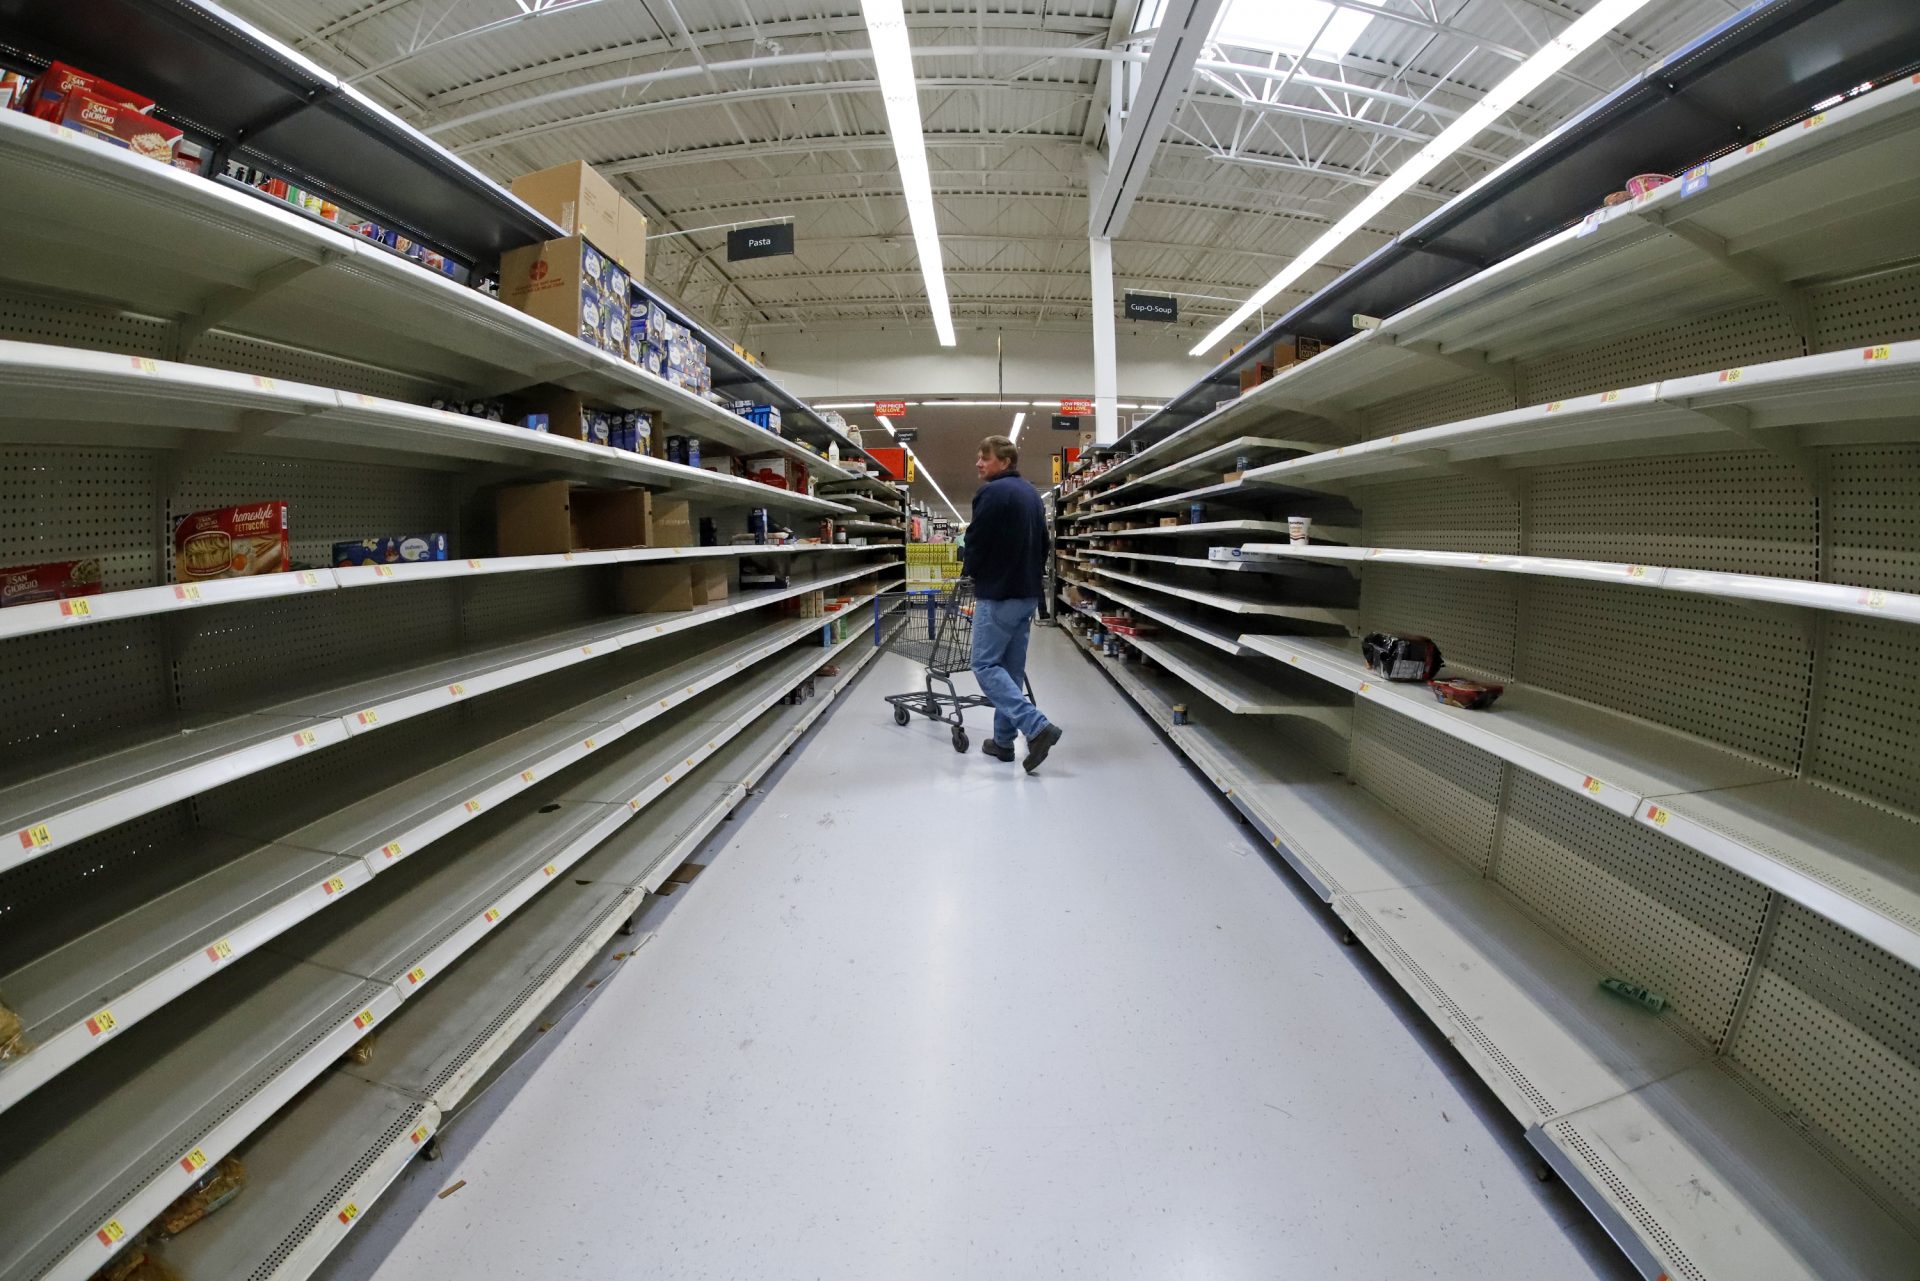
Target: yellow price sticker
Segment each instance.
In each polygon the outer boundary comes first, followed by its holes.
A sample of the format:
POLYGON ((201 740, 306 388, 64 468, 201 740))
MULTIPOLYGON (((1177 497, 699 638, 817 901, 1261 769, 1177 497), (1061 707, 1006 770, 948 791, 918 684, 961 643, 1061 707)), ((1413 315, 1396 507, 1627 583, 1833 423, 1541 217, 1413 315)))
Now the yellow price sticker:
POLYGON ((544 875, 550 878, 557 874, 557 867, 553 864, 548 864, 543 868, 544 875))
POLYGON ((19 831, 19 839, 23 848, 30 849, 41 848, 53 842, 48 824, 41 823, 19 831))
POLYGON ((386 578, 391 578, 395 577, 395 571, 394 567, 387 565, 375 565, 374 570, 377 577, 386 578))
POLYGON ((482 807, 482 803, 479 799, 475 798, 467 800, 464 804, 466 811, 470 813, 476 813, 480 811, 482 807))
POLYGON ((1644 578, 1647 573, 1646 567, 1637 565, 1628 565, 1626 572, 1628 577, 1635 578, 1644 578))
POLYGON ((423 1124, 415 1129, 410 1136, 411 1141, 416 1145, 423 1143, 430 1135, 429 1127, 423 1124))
POLYGON ((637 812, 641 807, 642 801, 637 797, 629 800, 628 804, 631 810, 637 812))
POLYGON ((1744 153, 1750 155, 1755 154, 1766 149, 1768 143, 1767 139, 1763 138, 1747 145, 1744 149, 1744 153))
POLYGON ((184 585, 174 587, 174 594, 177 600, 188 601, 199 601, 203 598, 200 589, 197 585, 184 585))
POLYGON ((1619 400, 1622 394, 1620 390, 1610 390, 1601 395, 1600 400, 1602 404, 1613 403, 1619 400))
POLYGON ((1826 121, 1827 116, 1823 113, 1817 113, 1803 121, 1801 126, 1804 130, 1818 127, 1826 121))
POLYGON ((584 740, 584 747, 588 750, 597 750, 597 743, 596 739, 590 737, 584 740))
POLYGON ((1890 347, 1883 345, 1866 348, 1863 354, 1865 360, 1870 362, 1890 359, 1890 347))
POLYGON ((450 696, 457 698, 465 696, 466 691, 463 683, 453 683, 447 687, 450 696))
POLYGON ((477 570, 481 569, 481 562, 477 559, 468 559, 466 563, 468 567, 473 570, 477 570))
POLYGON ((1357 692, 1364 693, 1368 691, 1371 687, 1370 682, 1361 682, 1358 686, 1357 692))
POLYGON ((534 770, 529 769, 522 772, 520 777, 523 782, 530 784, 535 781, 537 776, 534 770))
POLYGON ((1646 817, 1652 824, 1664 828, 1667 824, 1669 812, 1657 805, 1650 804, 1646 812, 1646 817))
POLYGON ((501 913, 498 908, 489 908, 484 915, 484 919, 487 924, 491 924, 500 919, 501 913))
POLYGON ((103 1009, 87 1020, 85 1025, 91 1035, 96 1037, 105 1035, 113 1031, 117 1026, 117 1021, 110 1009, 103 1009))
POLYGON ((303 730, 296 733, 291 737, 296 748, 305 748, 313 745, 317 740, 316 732, 309 730, 303 730))
POLYGON ((1885 607, 1885 592, 1875 590, 1862 593, 1858 599, 1858 603, 1867 608, 1877 610, 1885 607))
POLYGON ((257 388, 268 391, 272 391, 276 390, 276 382, 271 378, 254 374, 252 381, 257 388))
POLYGON ((424 981, 427 976, 424 967, 415 967, 407 973, 407 979, 410 984, 416 985, 424 981))
POLYGON ((359 724, 364 726, 378 725, 379 719, 376 709, 368 709, 360 712, 357 717, 359 724))
POLYGON ((300 571, 298 574, 298 579, 301 584, 308 587, 317 587, 319 584, 319 579, 317 573, 310 571, 300 571))
POLYGON ((209 962, 216 965, 232 955, 232 946, 229 940, 223 939, 204 950, 209 962))
POLYGON ((348 1202, 343 1205, 337 1214, 338 1221, 344 1226, 349 1225, 357 1218, 360 1212, 359 1208, 354 1202, 348 1202))
POLYGON ((383 855, 390 861, 401 856, 404 851, 400 842, 392 842, 382 848, 383 855))
POLYGON ((83 599, 71 599, 60 602, 60 611, 63 617, 91 617, 90 603, 83 599))
POLYGON ((336 876, 328 879, 322 886, 324 893, 329 897, 345 890, 344 879, 336 876))
POLYGON ((592 656, 595 652, 593 645, 581 646, 580 652, 583 656, 592 656))
POLYGON ((1718 381, 1722 384, 1740 382, 1743 372, 1741 368, 1721 370, 1718 375, 1718 381))
POLYGON ((189 1174, 196 1173, 208 1164, 208 1159, 202 1148, 196 1147, 182 1158, 179 1163, 184 1171, 189 1174))
POLYGON ((1601 793, 1604 787, 1601 781, 1591 776, 1585 776, 1581 785, 1583 790, 1590 794, 1597 795, 1601 793))
POLYGON ((111 1248, 124 1238, 125 1230, 117 1219, 109 1221, 96 1231, 95 1237, 103 1246, 111 1248))
POLYGON ((1558 413, 1562 407, 1563 402, 1555 401, 1557 402, 1550 402, 1546 407, 1546 412, 1551 413, 1558 413))
POLYGON ((376 1017, 369 1007, 353 1018, 353 1024, 356 1029, 363 1029, 374 1024, 376 1017))
POLYGON ((138 357, 131 357, 131 364, 135 371, 146 374, 155 374, 158 370, 158 362, 152 358, 138 357))

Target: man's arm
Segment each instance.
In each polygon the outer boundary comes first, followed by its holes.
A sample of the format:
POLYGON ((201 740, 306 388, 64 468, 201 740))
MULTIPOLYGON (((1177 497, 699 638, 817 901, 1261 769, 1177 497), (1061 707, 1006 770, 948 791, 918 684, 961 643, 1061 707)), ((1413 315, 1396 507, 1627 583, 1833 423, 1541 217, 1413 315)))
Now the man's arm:
POLYGON ((971 519, 966 531, 963 554, 963 574, 970 578, 977 577, 976 568, 991 563, 998 541, 1000 518, 998 507, 990 495, 988 486, 983 486, 974 496, 971 509, 971 519))

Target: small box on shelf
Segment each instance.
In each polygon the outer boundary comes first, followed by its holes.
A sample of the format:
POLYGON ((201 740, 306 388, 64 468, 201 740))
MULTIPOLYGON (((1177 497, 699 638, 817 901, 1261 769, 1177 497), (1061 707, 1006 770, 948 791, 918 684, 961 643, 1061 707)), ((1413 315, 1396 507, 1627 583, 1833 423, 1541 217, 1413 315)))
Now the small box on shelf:
POLYGON ((496 522, 498 553, 503 556, 564 554, 571 551, 619 549, 650 546, 652 537, 652 495, 639 488, 593 489, 558 480, 506 487, 496 493, 496 522))
POLYGON ((596 244, 579 235, 511 250, 502 255, 499 280, 500 296, 504 303, 613 355, 625 358, 630 324, 630 276, 596 244))

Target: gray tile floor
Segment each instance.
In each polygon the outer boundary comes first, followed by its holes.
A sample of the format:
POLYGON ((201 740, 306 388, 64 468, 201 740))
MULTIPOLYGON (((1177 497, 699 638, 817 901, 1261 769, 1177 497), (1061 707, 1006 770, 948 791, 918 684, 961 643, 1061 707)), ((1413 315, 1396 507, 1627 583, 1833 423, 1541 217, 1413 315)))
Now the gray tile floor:
POLYGON ((1562 1188, 1536 1183, 1514 1127, 1359 955, 1338 945, 1316 910, 1110 684, 1057 633, 1035 635, 1032 675, 1043 706, 1069 733, 1040 775, 952 749, 939 726, 894 727, 880 696, 917 684, 917 670, 889 655, 875 665, 729 835, 693 888, 670 898, 656 937, 603 988, 482 1130, 461 1135, 425 1177, 460 1190, 380 1226, 378 1254, 353 1270, 389 1281, 458 1276, 569 1278, 1360 1278, 1624 1278, 1629 1272, 1562 1188))

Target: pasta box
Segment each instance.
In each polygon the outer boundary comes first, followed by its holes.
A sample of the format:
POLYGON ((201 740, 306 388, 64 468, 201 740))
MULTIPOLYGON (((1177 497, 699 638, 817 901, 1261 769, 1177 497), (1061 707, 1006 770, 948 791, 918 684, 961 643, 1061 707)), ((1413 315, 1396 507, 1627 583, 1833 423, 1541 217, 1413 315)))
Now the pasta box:
POLYGON ((98 96, 77 88, 64 97, 56 123, 163 163, 171 163, 181 131, 149 116, 133 105, 98 96))
POLYGON ((185 583, 280 572, 288 568, 288 508, 284 500, 196 512, 181 518, 174 526, 176 580, 185 583))
POLYGON ((386 536, 333 544, 333 562, 336 567, 410 562, 443 561, 448 560, 448 540, 444 532, 405 536, 386 536))

